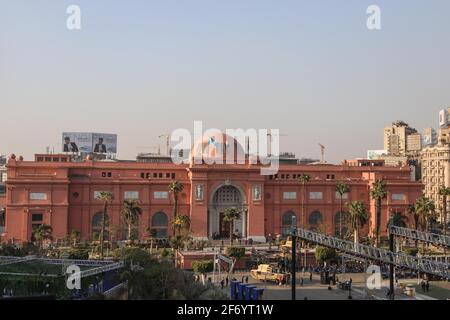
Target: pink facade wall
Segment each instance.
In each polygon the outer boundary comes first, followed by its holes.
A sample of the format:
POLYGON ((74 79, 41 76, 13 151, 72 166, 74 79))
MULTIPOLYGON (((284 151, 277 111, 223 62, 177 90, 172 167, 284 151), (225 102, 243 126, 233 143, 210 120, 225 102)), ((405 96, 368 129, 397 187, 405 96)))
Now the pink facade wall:
POLYGON ((173 207, 173 199, 171 194, 165 199, 154 199, 154 191, 167 191, 173 176, 185 186, 179 197, 179 213, 190 215, 192 233, 194 237, 208 237, 208 209, 215 190, 228 183, 238 188, 242 192, 248 207, 247 237, 275 236, 281 232, 283 214, 290 210, 297 215, 298 226, 302 226, 301 207, 303 193, 301 185, 293 176, 303 173, 310 174, 311 180, 306 188, 306 193, 317 191, 323 193, 323 199, 316 200, 305 199, 305 226, 308 227, 309 215, 316 210, 322 214, 324 231, 332 234, 336 228, 334 218, 339 209, 339 200, 335 195, 335 186, 338 181, 343 181, 350 185, 351 191, 347 202, 357 200, 364 201, 371 215, 370 224, 361 232, 365 234, 374 232, 375 206, 369 195, 370 184, 378 178, 386 181, 388 189, 388 198, 383 202, 381 227, 384 234, 388 216, 393 212, 404 212, 407 216, 407 209, 422 193, 422 184, 410 181, 410 171, 408 167, 361 167, 345 165, 285 165, 280 167, 278 178, 260 175, 259 166, 239 165, 184 165, 128 162, 103 162, 89 161, 73 163, 22 161, 9 158, 8 167, 7 193, 4 202, 7 209, 6 222, 6 239, 13 241, 30 241, 33 222, 32 214, 42 214, 43 223, 52 225, 54 239, 61 239, 73 230, 80 230, 84 239, 92 238, 92 220, 95 214, 102 211, 102 203, 94 198, 94 191, 112 191, 115 199, 109 206, 108 211, 112 225, 121 225, 120 213, 125 191, 139 191, 139 205, 143 210, 139 233, 143 240, 146 236, 145 229, 150 226, 153 215, 162 211, 171 219, 173 207), (198 183, 204 186, 204 200, 195 200, 195 187, 198 183), (254 185, 261 185, 262 196, 260 200, 252 200, 252 189, 254 185), (289 200, 283 198, 283 192, 297 192, 297 199, 289 200), (30 200, 30 193, 46 194, 46 199, 38 200, 30 200), (393 201, 391 195, 395 193, 405 194, 403 201, 393 201), (142 173, 151 175, 149 179, 140 177, 142 173), (334 174, 334 179, 327 178, 334 174), (155 173, 159 176, 153 179, 155 173))

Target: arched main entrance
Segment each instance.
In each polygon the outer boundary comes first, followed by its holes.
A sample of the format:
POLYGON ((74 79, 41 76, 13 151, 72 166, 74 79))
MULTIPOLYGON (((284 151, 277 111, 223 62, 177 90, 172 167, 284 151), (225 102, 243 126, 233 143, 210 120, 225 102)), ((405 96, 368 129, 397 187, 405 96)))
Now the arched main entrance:
POLYGON ((246 223, 247 217, 247 207, 245 201, 245 194, 235 186, 231 185, 225 185, 218 188, 213 194, 211 204, 208 211, 208 236, 211 238, 229 238, 230 228, 230 224, 222 219, 226 208, 233 207, 240 209, 241 213, 241 217, 234 221, 233 232, 236 233, 243 238, 247 236, 247 227, 246 223))

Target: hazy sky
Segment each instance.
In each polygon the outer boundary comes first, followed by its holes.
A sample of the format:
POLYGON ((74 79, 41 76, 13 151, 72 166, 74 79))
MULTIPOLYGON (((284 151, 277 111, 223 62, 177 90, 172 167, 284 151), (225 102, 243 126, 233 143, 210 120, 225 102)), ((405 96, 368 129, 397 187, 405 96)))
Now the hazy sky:
POLYGON ((127 1, 87 0, 58 1, 54 0, 0 0, 0 153, 23 154, 27 160, 50 145, 60 152, 61 131, 90 131, 118 133, 119 158, 134 158, 136 153, 150 150, 142 147, 164 143, 157 136, 181 127, 193 130, 193 120, 203 120, 206 128, 279 128, 286 136, 281 138, 281 150, 295 152, 299 156, 320 157, 319 142, 327 146, 326 157, 328 161, 365 156, 367 149, 381 149, 383 128, 394 120, 401 119, 420 130, 429 126, 437 127, 439 109, 450 106, 450 0, 417 1, 407 0, 385 1, 348 0, 344 1, 230 0, 127 1), (71 4, 80 5, 82 12, 82 30, 70 32, 66 27, 66 9, 71 4), (366 27, 366 9, 371 3, 381 6, 382 31, 369 31, 366 27))

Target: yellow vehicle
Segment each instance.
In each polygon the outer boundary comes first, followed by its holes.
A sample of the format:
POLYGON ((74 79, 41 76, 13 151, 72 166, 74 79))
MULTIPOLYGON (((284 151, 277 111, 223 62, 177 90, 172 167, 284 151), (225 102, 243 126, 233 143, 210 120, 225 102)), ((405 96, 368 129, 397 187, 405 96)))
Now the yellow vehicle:
POLYGON ((273 269, 269 264, 260 264, 259 266, 258 264, 258 269, 255 269, 251 270, 251 277, 257 280, 275 282, 278 284, 285 284, 288 282, 289 278, 289 274, 276 272, 273 269))

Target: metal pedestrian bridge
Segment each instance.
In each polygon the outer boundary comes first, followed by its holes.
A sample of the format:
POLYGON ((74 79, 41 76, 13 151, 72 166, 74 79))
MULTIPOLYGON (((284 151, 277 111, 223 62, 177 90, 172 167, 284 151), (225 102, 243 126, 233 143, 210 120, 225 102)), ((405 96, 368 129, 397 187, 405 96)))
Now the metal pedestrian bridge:
POLYGON ((430 233, 401 227, 391 226, 390 229, 390 233, 396 236, 401 237, 407 238, 439 246, 450 247, 450 236, 440 235, 442 234, 430 233))
POLYGON ((308 242, 335 249, 340 252, 356 257, 360 257, 400 267, 407 268, 434 275, 441 277, 445 279, 450 279, 450 264, 439 262, 412 256, 398 252, 394 252, 384 249, 352 242, 329 236, 300 228, 297 228, 297 237, 308 242))

